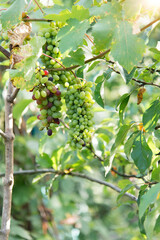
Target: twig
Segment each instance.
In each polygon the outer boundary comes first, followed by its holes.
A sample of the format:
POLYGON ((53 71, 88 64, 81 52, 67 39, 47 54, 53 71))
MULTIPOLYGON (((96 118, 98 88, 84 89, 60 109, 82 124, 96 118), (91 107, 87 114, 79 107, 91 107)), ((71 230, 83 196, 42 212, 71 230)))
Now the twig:
POLYGON ((10 56, 10 52, 6 50, 6 49, 1 46, 0 47, 0 52, 2 52, 9 60, 10 56))
MULTIPOLYGON (((63 67, 63 71, 66 71, 66 67, 57 60, 54 58, 50 56, 45 54, 44 52, 43 55, 48 57, 52 59, 63 67)), ((77 78, 75 74, 72 70, 70 70, 74 76, 76 78, 77 78)), ((50 70, 51 70, 51 69, 50 68, 50 70)))
POLYGON ((41 19, 31 18, 23 18, 23 21, 28 22, 32 21, 31 22, 33 21, 36 22, 52 22, 53 20, 46 19, 40 18, 41 19))
MULTIPOLYGON (((11 81, 9 81, 6 99, 5 100, 5 132, 6 136, 5 141, 5 170, 6 168, 5 175, 3 185, 3 203, 2 216, 1 225, 0 236, 0 240, 8 240, 9 235, 10 231, 11 212, 12 194, 12 190, 14 182, 13 171, 14 161, 13 152, 14 154, 13 147, 14 138, 13 129, 13 116, 12 109, 13 105, 12 103, 8 101, 9 96, 11 96, 13 92, 13 86, 11 81)), ((12 64, 10 68, 13 68, 13 64, 12 64)))
POLYGON ((130 175, 121 173, 116 170, 112 167, 111 170, 112 171, 114 172, 118 175, 125 178, 134 178, 143 179, 144 176, 139 176, 132 174, 130 175))
POLYGON ((8 100, 10 103, 14 103, 13 102, 17 95, 20 89, 16 88, 13 92, 11 96, 9 96, 8 100))
POLYGON ((44 16, 45 13, 42 9, 38 2, 36 1, 38 0, 34 0, 34 1, 37 5, 44 16))
MULTIPOLYGON (((100 54, 93 57, 89 59, 84 62, 86 64, 95 60, 103 57, 108 53, 110 52, 110 49, 107 50, 101 53, 100 54)), ((80 67, 80 65, 73 65, 75 66, 68 67, 64 69, 65 68, 53 68, 47 70, 58 71, 69 71, 76 68, 80 67)))
POLYGON ((26 12, 28 10, 33 0, 30 0, 30 1, 27 7, 26 8, 26 12))
POLYGON ((64 126, 65 128, 69 129, 69 127, 61 118, 60 121, 64 126))
MULTIPOLYGON (((87 175, 81 173, 75 172, 68 172, 70 173, 63 171, 57 171, 53 169, 39 169, 37 170, 23 170, 14 172, 14 175, 31 175, 36 174, 51 173, 64 176, 65 175, 67 175, 81 178, 86 179, 90 181, 95 182, 102 185, 106 186, 116 191, 117 192, 121 192, 121 189, 113 184, 102 180, 96 179, 87 175)), ((137 198, 133 195, 129 193, 127 193, 123 194, 129 197, 134 201, 137 201, 137 198)), ((0 177, 2 177, 5 175, 2 173, 1 172, 0 177)))
POLYGON ((155 23, 160 20, 160 17, 152 21, 148 24, 139 30, 142 32, 143 31, 155 23))
MULTIPOLYGON (((145 85, 149 85, 154 86, 160 88, 160 85, 152 83, 153 82, 148 83, 150 82, 144 82, 146 81, 135 79, 137 78, 132 78, 132 80, 138 83, 139 83, 144 86, 145 85)), ((113 68, 114 67, 109 66, 107 67, 111 69, 118 74, 122 75, 121 74, 121 73, 113 68)))
POLYGON ((85 35, 93 45, 95 45, 93 41, 89 35, 87 34, 85 34, 85 35))
POLYGON ((0 128, 0 134, 5 140, 7 137, 7 136, 0 128))

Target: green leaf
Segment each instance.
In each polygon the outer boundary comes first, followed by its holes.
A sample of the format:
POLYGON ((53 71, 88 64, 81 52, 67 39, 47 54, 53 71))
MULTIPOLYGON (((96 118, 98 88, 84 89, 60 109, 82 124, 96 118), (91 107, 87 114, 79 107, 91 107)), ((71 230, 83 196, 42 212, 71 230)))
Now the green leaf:
POLYGON ((96 46, 97 50, 101 50, 110 47, 115 30, 117 24, 115 20, 112 16, 106 16, 105 18, 100 20, 93 26, 93 30, 92 34, 94 38, 94 42, 96 46))
POLYGON ((36 162, 43 168, 49 168, 53 166, 53 162, 51 158, 50 158, 48 154, 44 153, 43 154, 36 157, 36 162))
POLYGON ((158 168, 153 169, 152 174, 152 180, 160 182, 160 166, 156 167, 158 168))
POLYGON ((152 156, 152 152, 147 143, 145 139, 145 138, 144 134, 140 132, 135 139, 133 145, 133 149, 131 155, 132 159, 133 159, 135 164, 141 173, 144 173, 146 169, 150 167, 152 156))
POLYGON ((160 191, 160 183, 157 184, 148 190, 148 192, 143 195, 140 200, 139 211, 139 217, 142 218, 146 210, 149 206, 151 204, 155 203, 155 202, 157 198, 157 196, 160 191))
POLYGON ((132 30, 132 25, 125 21, 121 21, 116 29, 117 33, 116 31, 115 36, 114 34, 115 40, 113 46, 111 50, 111 53, 114 58, 115 61, 118 61, 121 66, 125 68, 128 72, 131 71, 134 66, 141 60, 145 49, 145 45, 143 40, 139 38, 135 35, 133 35, 132 30))
POLYGON ((89 22, 86 20, 82 22, 80 22, 76 19, 71 19, 67 20, 68 25, 60 29, 57 36, 60 41, 59 47, 61 52, 63 53, 67 51, 69 52, 73 50, 76 50, 80 44, 81 45, 83 43, 83 39, 86 32, 89 27, 89 22))
POLYGON ((29 99, 24 99, 20 101, 20 102, 15 105, 14 104, 13 111, 13 117, 16 121, 16 123, 19 127, 20 122, 20 118, 23 114, 23 112, 28 105, 33 101, 29 99))
POLYGON ((118 203, 121 197, 130 189, 134 187, 134 184, 129 184, 124 188, 123 188, 117 198, 117 203, 118 203))
POLYGON ((154 228, 156 223, 157 212, 156 208, 155 210, 153 210, 147 214, 147 215, 144 222, 144 226, 147 238, 147 240, 152 240, 154 228))
POLYGON ((65 58, 63 61, 63 63, 66 67, 70 67, 72 65, 83 65, 84 63, 85 55, 84 57, 84 52, 80 47, 79 49, 75 51, 71 51, 69 54, 70 56, 65 58))
POLYGON ((123 8, 125 12, 125 16, 127 19, 134 18, 138 15, 136 14, 140 14, 141 6, 142 2, 141 4, 141 0, 137 1, 133 0, 125 0, 123 4, 123 8))
POLYGON ((130 94, 124 94, 121 98, 121 104, 120 102, 119 113, 120 123, 124 124, 123 123, 123 115, 126 107, 130 98, 130 94))
POLYGON ((111 150, 112 153, 116 148, 122 144, 123 144, 124 141, 129 130, 131 126, 132 125, 123 125, 119 130, 118 134, 117 134, 115 142, 112 147, 111 150))
POLYGON ((127 69, 122 68, 124 67, 119 66, 119 70, 120 72, 122 77, 126 83, 126 84, 130 84, 129 83, 132 78, 135 72, 136 68, 135 66, 129 74, 126 70, 127 69))
POLYGON ((94 93, 94 98, 97 103, 103 108, 104 108, 104 104, 103 100, 101 96, 101 88, 104 81, 104 80, 100 82, 96 85, 96 87, 94 93))
POLYGON ((59 21, 63 23, 66 23, 67 20, 71 18, 74 18, 80 21, 82 21, 88 18, 89 18, 89 10, 85 8, 82 6, 75 5, 77 6, 72 6, 72 11, 71 11, 67 9, 63 10, 58 14, 49 14, 44 17, 44 18, 56 21, 59 21))
POLYGON ((156 233, 160 233, 160 215, 159 215, 156 221, 156 222, 154 230, 156 233))
POLYGON ((160 116, 160 102, 159 100, 155 100, 157 101, 154 101, 148 109, 144 112, 143 117, 143 125, 146 131, 153 131, 155 127, 160 116))
POLYGON ((92 63, 89 68, 87 72, 88 72, 94 69, 96 65, 97 65, 101 62, 100 61, 96 61, 92 63))
POLYGON ((132 133, 125 143, 124 147, 124 151, 127 157, 129 157, 133 144, 137 134, 137 132, 133 132, 135 133, 132 133))
POLYGON ((6 10, 4 12, 2 11, 0 19, 1 19, 2 27, 4 30, 9 29, 13 26, 21 22, 22 18, 22 11, 24 10, 25 4, 25 0, 18 0, 14 1, 12 5, 6 10))

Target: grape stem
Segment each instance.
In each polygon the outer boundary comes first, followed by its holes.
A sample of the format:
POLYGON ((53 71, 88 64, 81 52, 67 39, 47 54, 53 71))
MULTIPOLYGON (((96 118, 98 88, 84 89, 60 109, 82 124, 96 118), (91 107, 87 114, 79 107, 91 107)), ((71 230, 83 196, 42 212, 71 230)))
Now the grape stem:
MULTIPOLYGON (((54 58, 44 53, 43 54, 43 55, 48 57, 52 59, 56 62, 62 66, 63 71, 66 71, 66 67, 57 60, 54 58)), ((77 78, 75 74, 72 70, 70 70, 74 76, 76 78, 77 78)), ((50 70, 51 70, 51 69, 50 68, 50 70)))
MULTIPOLYGON (((86 64, 95 60, 103 57, 108 53, 110 52, 110 49, 109 49, 105 51, 96 56, 93 57, 89 59, 84 62, 86 64)), ((75 66, 68 67, 64 69, 65 68, 53 68, 47 70, 58 71, 71 71, 73 69, 80 67, 80 65, 73 65, 75 66)))
POLYGON ((38 2, 36 1, 38 0, 34 0, 34 1, 37 5, 44 16, 45 13, 42 9, 38 2))

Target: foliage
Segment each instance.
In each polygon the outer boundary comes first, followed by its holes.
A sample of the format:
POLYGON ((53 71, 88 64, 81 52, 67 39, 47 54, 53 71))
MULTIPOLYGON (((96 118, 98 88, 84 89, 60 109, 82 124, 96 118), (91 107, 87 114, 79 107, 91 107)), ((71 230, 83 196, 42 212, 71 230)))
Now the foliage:
MULTIPOLYGON (((20 46, 12 46, 10 64, 14 61, 14 69, 5 70, 0 77, 0 85, 1 103, 6 90, 8 73, 14 86, 20 90, 13 108, 15 140, 14 144, 15 154, 15 171, 28 170, 35 170, 34 175, 23 174, 15 175, 15 182, 13 192, 12 223, 11 227, 10 240, 30 239, 61 239, 86 240, 109 239, 123 240, 149 239, 158 240, 160 236, 160 216, 158 211, 160 206, 160 169, 159 165, 160 145, 160 133, 159 66, 160 52, 158 47, 159 24, 152 25, 152 21, 158 22, 160 5, 155 10, 143 0, 108 1, 94 0, 67 1, 63 0, 49 1, 45 0, 33 1, 17 1, 1 1, 1 45, 9 51, 8 45, 14 40, 7 34, 7 30, 12 31, 15 42, 18 37, 14 31, 22 23, 22 36, 25 26, 32 26, 32 32, 28 35, 20 46), (61 94, 62 115, 52 136, 48 136, 41 126, 36 117, 38 111, 36 103, 32 99, 32 90, 37 88, 40 96, 42 88, 46 91, 44 72, 39 77, 35 71, 37 60, 42 68, 46 60, 49 73, 46 81, 53 80, 57 87, 56 91, 61 94), (115 193, 108 187, 96 184, 84 179, 86 175, 96 179, 102 179, 106 182, 111 182, 120 188, 120 194, 115 193), (42 50, 47 54, 49 44, 54 51, 50 57, 44 56, 42 50), (58 29, 54 37, 50 37, 54 25, 58 29), (94 113, 94 131, 90 127, 93 123, 90 112, 94 113), (84 139, 79 140, 76 132, 84 134, 84 139), (137 204, 134 203, 133 198, 129 198, 126 194, 137 197, 137 204), (84 174, 82 178, 76 177, 77 173, 84 174), (73 109, 80 112, 75 117, 73 109), (86 124, 80 124, 82 119, 86 119, 86 124), (93 109, 89 109, 93 103, 93 97, 95 101, 93 109), (56 171, 51 173, 46 170, 48 168, 56 171), (64 95, 68 97, 67 105, 64 95), (47 171, 35 172, 42 169, 47 171), (26 12, 23 17, 22 12, 26 12)), ((5 109, 4 105, 0 104, 1 113, 0 126, 2 130, 5 123, 4 116, 5 109)), ((0 137, 0 157, 4 160, 4 148, 3 141, 0 137)), ((9 64, 1 53, 1 66, 9 64)), ((5 163, 1 161, 1 172, 5 171, 5 163)), ((0 179, 0 189, 4 185, 0 179)), ((47 103, 42 106, 45 112, 47 103)), ((43 100, 38 96, 34 100, 43 100)), ((0 191, 0 200, 4 197, 0 191)))

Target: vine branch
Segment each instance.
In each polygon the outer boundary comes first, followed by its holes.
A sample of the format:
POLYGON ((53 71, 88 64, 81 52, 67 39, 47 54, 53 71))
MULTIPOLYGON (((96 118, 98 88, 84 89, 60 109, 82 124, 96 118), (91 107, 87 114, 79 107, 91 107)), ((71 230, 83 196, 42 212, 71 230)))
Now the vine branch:
MULTIPOLYGON (((110 52, 110 49, 107 50, 101 53, 100 54, 93 57, 89 59, 84 62, 86 64, 95 60, 103 57, 108 53, 110 52)), ((58 71, 69 71, 74 69, 80 67, 80 65, 73 65, 75 66, 68 67, 64 69, 65 68, 53 68, 47 70, 58 71)))
POLYGON ((155 23, 160 20, 160 17, 152 21, 148 24, 140 29, 141 33, 143 31, 155 23))
MULTIPOLYGON (((57 171, 53 169, 40 169, 36 170, 23 170, 14 172, 14 175, 32 175, 36 174, 51 173, 63 176, 67 175, 75 177, 77 177, 89 180, 90 181, 95 182, 102 185, 106 186, 116 191, 117 192, 121 192, 121 189, 113 184, 102 180, 96 179, 87 175, 77 172, 68 172, 70 173, 63 171, 57 171)), ((125 193, 124 195, 128 196, 130 198, 134 201, 137 201, 137 198, 133 195, 129 193, 125 193)), ((1 172, 0 177, 2 177, 5 175, 2 173, 1 172)))

